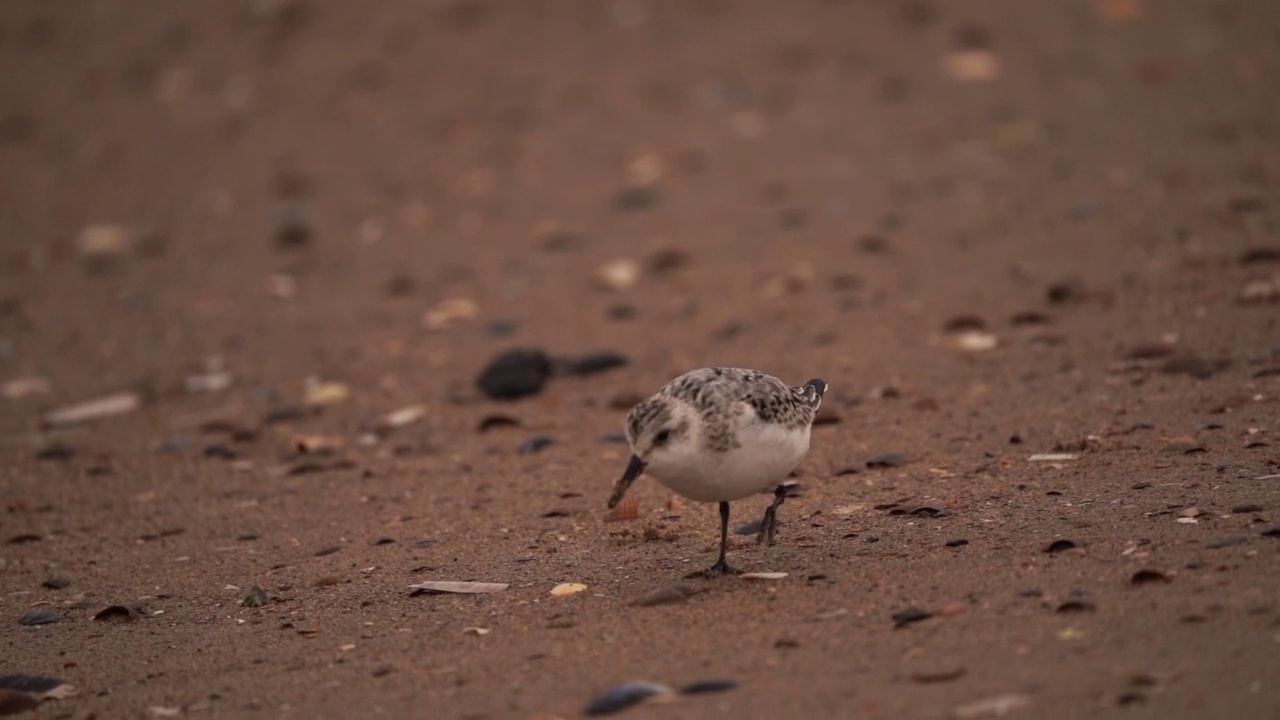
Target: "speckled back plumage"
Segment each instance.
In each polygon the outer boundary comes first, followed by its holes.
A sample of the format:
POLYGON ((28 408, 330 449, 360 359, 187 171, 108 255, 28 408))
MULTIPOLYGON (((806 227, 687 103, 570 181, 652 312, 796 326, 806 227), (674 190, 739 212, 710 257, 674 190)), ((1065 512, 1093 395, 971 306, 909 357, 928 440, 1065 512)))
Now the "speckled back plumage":
POLYGON ((671 413, 669 404, 660 399, 667 398, 683 401, 696 411, 703 422, 703 439, 709 450, 724 452, 738 447, 736 427, 745 411, 744 407, 750 407, 759 422, 777 424, 790 429, 802 429, 810 426, 821 402, 825 384, 815 381, 799 387, 790 386, 777 378, 755 370, 736 368, 701 368, 677 377, 659 390, 655 397, 636 406, 628 416, 628 434, 632 439, 639 433, 640 428, 658 420, 665 421, 660 415, 671 413))

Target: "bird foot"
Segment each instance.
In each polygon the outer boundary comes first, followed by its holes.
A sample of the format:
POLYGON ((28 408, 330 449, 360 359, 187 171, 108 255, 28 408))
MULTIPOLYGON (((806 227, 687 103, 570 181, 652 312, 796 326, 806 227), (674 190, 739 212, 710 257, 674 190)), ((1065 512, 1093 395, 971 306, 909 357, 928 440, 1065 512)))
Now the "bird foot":
POLYGON ((763 544, 768 546, 772 546, 776 544, 776 538, 777 522, 773 506, 767 509, 756 538, 758 544, 763 544))
POLYGON ((725 575, 736 575, 741 574, 741 570, 729 566, 725 561, 721 560, 709 568, 691 573, 685 576, 686 579, 711 579, 725 575))

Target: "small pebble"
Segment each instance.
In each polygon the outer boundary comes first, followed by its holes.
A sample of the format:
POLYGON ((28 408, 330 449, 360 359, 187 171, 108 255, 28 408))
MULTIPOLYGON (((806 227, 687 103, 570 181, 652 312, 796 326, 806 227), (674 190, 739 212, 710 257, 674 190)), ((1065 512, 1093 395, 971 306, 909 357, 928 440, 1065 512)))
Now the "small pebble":
POLYGON ((585 707, 583 711, 586 716, 600 716, 614 713, 646 701, 657 696, 669 696, 673 694, 671 689, 662 685, 646 682, 630 682, 614 688, 592 699, 585 707))
POLYGON ((536 436, 523 441, 517 448, 517 453, 523 455, 535 454, 556 443, 555 439, 545 436, 536 436))
POLYGON ((36 608, 23 613, 18 620, 19 624, 26 626, 34 626, 50 624, 60 622, 66 619, 64 615, 42 608, 36 608))
POLYGON ((513 400, 539 393, 552 372, 552 361, 543 351, 535 349, 531 350, 516 349, 504 352, 496 357, 485 367, 476 380, 477 387, 488 397, 499 400, 513 400))

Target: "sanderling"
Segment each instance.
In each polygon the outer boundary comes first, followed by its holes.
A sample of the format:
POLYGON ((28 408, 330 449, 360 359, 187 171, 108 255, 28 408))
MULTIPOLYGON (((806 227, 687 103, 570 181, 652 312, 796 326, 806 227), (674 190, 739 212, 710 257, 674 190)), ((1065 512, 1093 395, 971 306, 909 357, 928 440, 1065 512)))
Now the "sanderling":
POLYGON ((757 541, 774 544, 777 511, 786 498, 785 479, 809 449, 811 425, 828 383, 816 378, 796 387, 756 370, 736 368, 702 368, 677 377, 628 413, 625 433, 633 453, 622 477, 616 482, 608 506, 614 508, 635 479, 646 471, 673 491, 691 500, 720 503, 721 539, 718 561, 711 568, 691 575, 705 577, 738 572, 726 564, 729 503, 773 488, 774 499, 765 512, 757 541))

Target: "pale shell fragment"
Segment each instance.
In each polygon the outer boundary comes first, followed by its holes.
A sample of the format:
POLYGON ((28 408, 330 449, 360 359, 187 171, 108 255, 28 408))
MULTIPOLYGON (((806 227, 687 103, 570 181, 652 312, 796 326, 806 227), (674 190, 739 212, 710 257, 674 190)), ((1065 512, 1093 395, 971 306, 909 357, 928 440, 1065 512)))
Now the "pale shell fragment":
POLYGON ((412 590, 429 593, 478 594, 499 592, 508 588, 509 583, 495 583, 460 581, 428 581, 408 586, 412 590))
POLYGON ((136 410, 141 404, 141 398, 137 393, 125 392, 106 396, 51 411, 45 417, 45 424, 56 427, 77 424, 111 416, 125 414, 136 410))
POLYGON ((585 591, 588 586, 581 583, 562 583, 551 589, 550 594, 555 597, 563 597, 579 593, 585 591))

